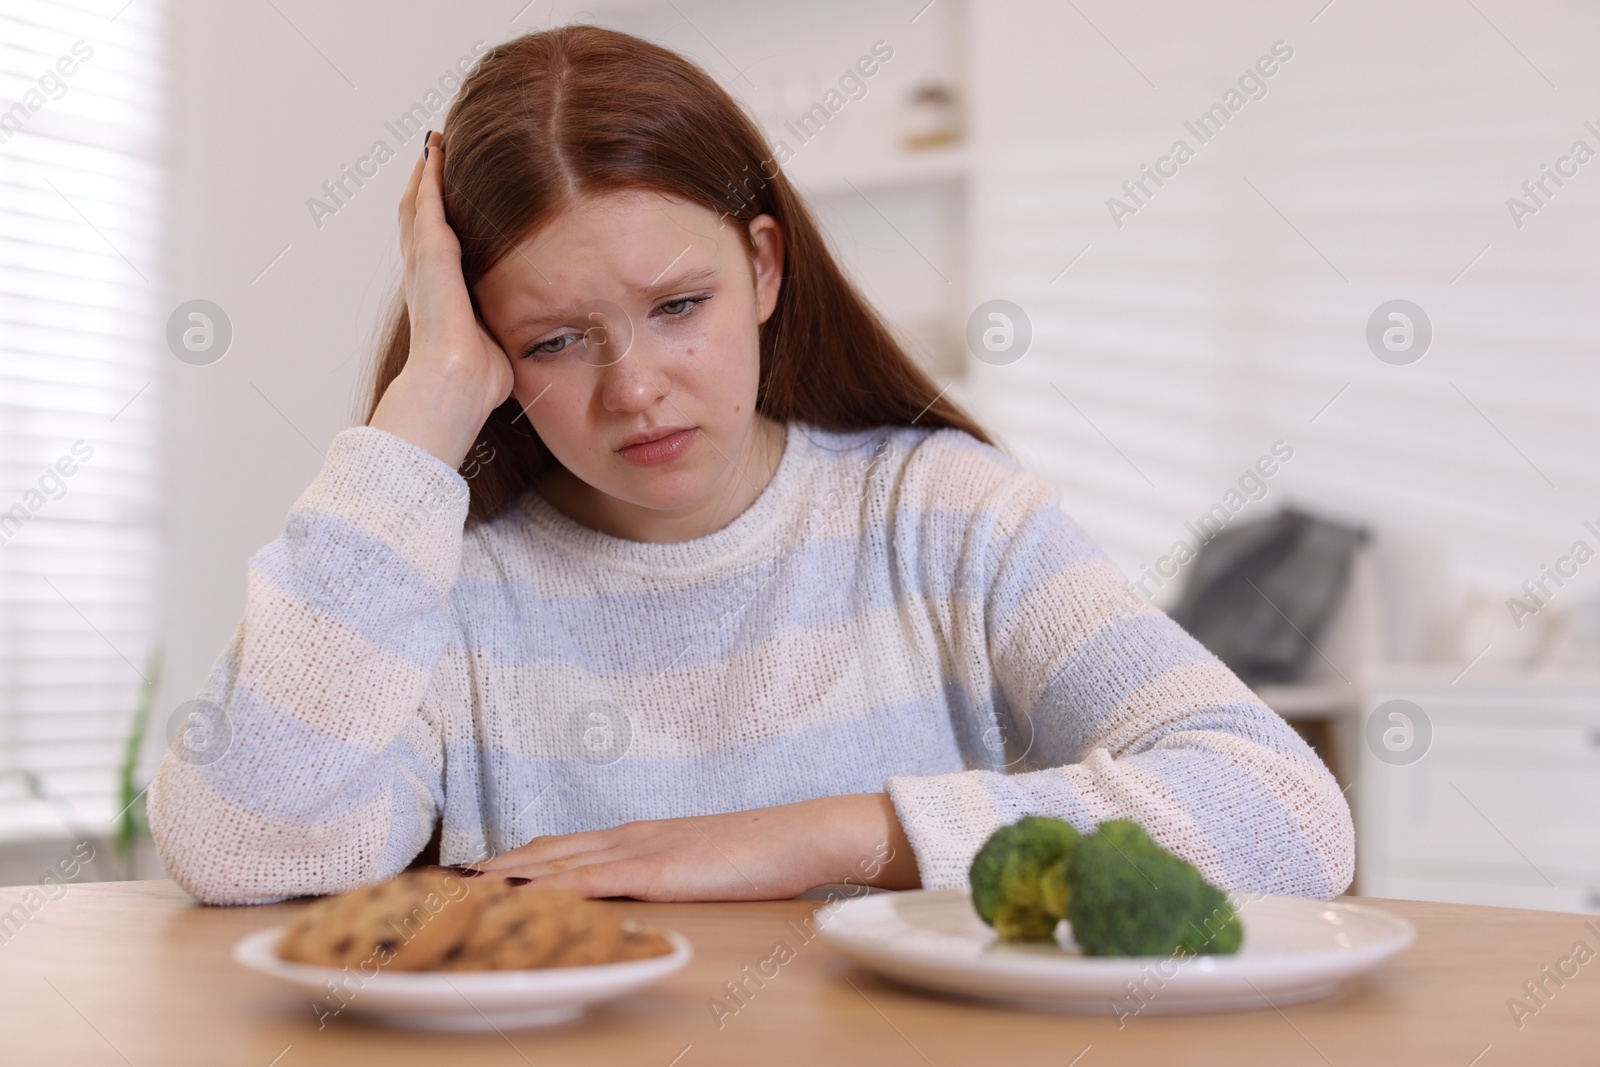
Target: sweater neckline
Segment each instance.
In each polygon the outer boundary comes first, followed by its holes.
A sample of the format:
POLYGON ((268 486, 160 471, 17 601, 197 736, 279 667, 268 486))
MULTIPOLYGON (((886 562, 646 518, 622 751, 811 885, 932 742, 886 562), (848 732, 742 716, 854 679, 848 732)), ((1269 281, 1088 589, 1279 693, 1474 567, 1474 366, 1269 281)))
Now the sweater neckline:
POLYGON ((522 511, 549 541, 569 552, 623 570, 657 574, 666 571, 689 571, 724 562, 748 544, 759 542, 783 512, 801 475, 809 439, 798 420, 787 421, 783 456, 768 483, 749 506, 721 529, 683 542, 643 542, 615 536, 588 527, 562 512, 534 488, 522 496, 522 511))

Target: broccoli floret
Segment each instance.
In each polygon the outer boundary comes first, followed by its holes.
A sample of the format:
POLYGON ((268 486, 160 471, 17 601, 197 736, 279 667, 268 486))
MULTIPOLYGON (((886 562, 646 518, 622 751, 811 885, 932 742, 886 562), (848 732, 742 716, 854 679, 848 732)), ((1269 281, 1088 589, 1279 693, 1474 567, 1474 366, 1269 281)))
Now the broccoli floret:
POLYGON ((998 829, 978 852, 969 870, 973 905, 980 917, 1006 941, 1050 940, 1058 921, 1066 915, 1068 899, 1065 860, 1081 835, 1067 822, 1044 816, 1026 816, 1015 823, 998 829))
POLYGON ((1196 868, 1154 843, 1140 826, 1126 819, 1106 822, 1076 844, 1067 867, 1067 879, 1070 889, 1067 912, 1075 941, 1087 956, 1203 954, 1230 954, 1239 950, 1243 930, 1224 892, 1207 882, 1196 868))

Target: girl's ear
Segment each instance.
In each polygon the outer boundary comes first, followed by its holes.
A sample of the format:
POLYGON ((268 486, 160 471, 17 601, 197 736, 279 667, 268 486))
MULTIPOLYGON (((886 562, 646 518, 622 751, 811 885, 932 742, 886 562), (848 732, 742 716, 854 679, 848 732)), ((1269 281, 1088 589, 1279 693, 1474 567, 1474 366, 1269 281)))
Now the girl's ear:
POLYGON ((762 214, 749 221, 748 227, 753 251, 752 262, 759 323, 764 323, 773 312, 781 285, 785 249, 782 228, 771 214, 762 214))

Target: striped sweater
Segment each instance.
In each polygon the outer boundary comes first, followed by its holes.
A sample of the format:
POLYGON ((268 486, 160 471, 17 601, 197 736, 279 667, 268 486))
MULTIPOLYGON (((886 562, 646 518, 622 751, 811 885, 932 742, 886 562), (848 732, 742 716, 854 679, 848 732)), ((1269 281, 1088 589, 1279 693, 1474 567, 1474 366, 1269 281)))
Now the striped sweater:
POLYGON ((149 791, 149 821, 168 871, 203 902, 250 903, 338 891, 396 874, 421 851, 441 817, 443 863, 475 861, 545 835, 608 827, 632 820, 728 812, 845 793, 888 792, 928 888, 965 885, 971 857, 994 828, 1028 813, 1052 813, 1087 831, 1106 818, 1129 817, 1225 888, 1325 897, 1344 891, 1353 873, 1350 811, 1327 768, 1293 730, 1182 629, 1135 594, 1115 565, 1062 510, 1058 491, 999 451, 960 431, 894 427, 842 433, 791 421, 779 466, 756 500, 722 530, 681 543, 637 543, 585 528, 530 491, 506 515, 467 527, 468 481, 415 445, 370 426, 341 431, 316 479, 292 507, 282 535, 250 558, 245 615, 201 692, 206 744, 169 750, 149 791))

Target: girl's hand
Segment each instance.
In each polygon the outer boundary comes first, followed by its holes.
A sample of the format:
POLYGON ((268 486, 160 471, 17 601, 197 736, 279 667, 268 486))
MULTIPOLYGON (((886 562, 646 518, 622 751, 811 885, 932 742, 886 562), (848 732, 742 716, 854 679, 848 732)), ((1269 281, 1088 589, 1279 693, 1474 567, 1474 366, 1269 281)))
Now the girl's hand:
POLYGON ((511 394, 513 379, 511 361, 476 316, 461 270, 459 241, 446 220, 441 195, 443 159, 442 137, 430 131, 425 139, 427 159, 419 157, 398 208, 404 268, 403 285, 410 326, 410 348, 406 364, 377 405, 369 424, 421 446, 455 469, 460 466, 489 414, 511 394))
POLYGON ((863 794, 827 798, 729 814, 632 822, 607 830, 537 837, 525 845, 474 866, 495 875, 528 878, 543 887, 572 889, 588 897, 624 896, 653 901, 755 900, 791 898, 818 885, 845 882, 889 888, 913 888, 920 884, 914 856, 886 794, 863 794))

